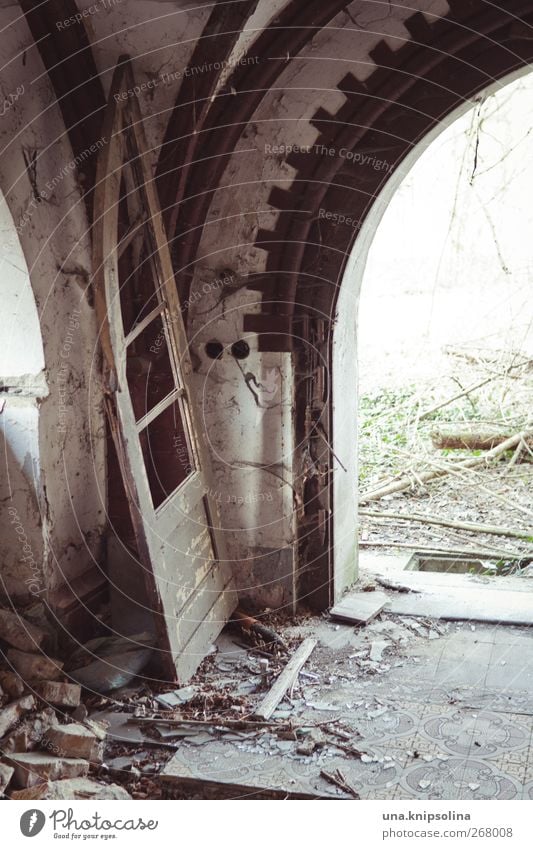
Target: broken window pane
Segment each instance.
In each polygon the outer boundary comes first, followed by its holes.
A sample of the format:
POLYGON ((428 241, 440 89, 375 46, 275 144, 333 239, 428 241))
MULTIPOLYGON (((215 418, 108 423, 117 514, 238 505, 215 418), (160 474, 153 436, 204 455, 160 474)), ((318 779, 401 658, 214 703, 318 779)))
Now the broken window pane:
POLYGON ((136 421, 141 419, 174 390, 176 386, 165 333, 162 318, 157 316, 136 338, 127 348, 126 375, 136 421))
POLYGON ((140 434, 141 445, 154 507, 159 507, 189 475, 194 470, 184 425, 180 403, 177 399, 162 413, 151 422, 140 434))

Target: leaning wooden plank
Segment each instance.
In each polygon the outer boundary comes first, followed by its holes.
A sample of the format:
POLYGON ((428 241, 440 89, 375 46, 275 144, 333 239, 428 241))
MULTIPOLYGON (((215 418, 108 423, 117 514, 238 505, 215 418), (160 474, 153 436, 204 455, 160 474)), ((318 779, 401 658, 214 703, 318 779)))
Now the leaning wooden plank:
POLYGON ((389 599, 385 594, 377 592, 361 592, 351 594, 343 599, 330 610, 330 614, 332 618, 353 624, 361 625, 365 625, 378 615, 383 610, 389 599))
POLYGON ((257 718, 266 720, 270 718, 287 691, 295 682, 300 671, 317 644, 317 640, 312 638, 306 638, 301 644, 273 685, 270 690, 261 703, 255 714, 257 718))
POLYGON ((360 511, 360 515, 375 518, 380 518, 397 519, 431 525, 436 525, 474 532, 508 537, 512 537, 529 541, 533 541, 533 528, 529 530, 522 530, 476 523, 455 521, 441 518, 429 515, 367 510, 364 509, 360 511))
MULTIPOLYGON (((533 436, 533 429, 529 429, 511 437, 485 454, 445 467, 423 472, 417 475, 417 481, 422 484, 450 473, 487 464, 492 460, 496 459, 507 451, 513 449, 520 443, 533 436)), ((414 482, 412 476, 404 476, 398 480, 390 483, 376 490, 361 495, 359 504, 365 504, 371 501, 378 500, 389 494, 406 490, 411 488, 414 482)))

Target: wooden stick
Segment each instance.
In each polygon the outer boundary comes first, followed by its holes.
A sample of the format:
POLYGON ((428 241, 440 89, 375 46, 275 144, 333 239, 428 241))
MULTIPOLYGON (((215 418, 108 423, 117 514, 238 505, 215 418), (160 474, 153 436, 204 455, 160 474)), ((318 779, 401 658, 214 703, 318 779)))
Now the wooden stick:
MULTIPOLYGON (((425 462, 429 465, 434 468, 455 476, 461 480, 465 486, 485 492, 491 497, 515 511, 519 511, 533 520, 533 511, 524 507, 516 501, 486 486, 482 483, 481 472, 483 470, 461 468, 461 463, 448 464, 447 466, 442 458, 436 459, 425 457, 425 462)), ((409 453, 396 447, 395 452, 412 460, 409 453)))
POLYGON ((500 444, 509 438, 511 434, 496 429, 492 430, 480 431, 478 427, 477 431, 467 429, 444 431, 446 430, 437 429, 431 432, 430 437, 435 448, 443 449, 476 450, 489 450, 500 444))
POLYGON ((334 773, 330 773, 325 770, 321 770, 321 776, 330 783, 338 787, 351 795, 356 799, 360 799, 359 793, 349 784, 340 769, 336 769, 334 773))
POLYGON ((516 351, 508 351, 500 349, 491 350, 480 348, 468 348, 462 349, 447 345, 442 349, 445 354, 466 360, 476 365, 486 366, 486 364, 493 365, 501 361, 501 353, 514 359, 519 356, 523 358, 522 362, 516 364, 516 367, 529 365, 532 361, 527 355, 522 352, 516 351), (479 354, 473 353, 477 350, 479 354))
MULTIPOLYGON (((495 460, 507 451, 515 448, 521 441, 526 440, 533 435, 533 428, 529 430, 516 434, 489 451, 485 454, 459 462, 448 468, 440 468, 420 473, 418 477, 421 482, 425 483, 453 472, 472 468, 489 463, 491 460, 495 460)), ((400 479, 378 489, 361 495, 359 503, 364 504, 381 498, 386 495, 403 491, 412 487, 412 478, 404 476, 400 479)))
POLYGON ((461 398, 495 380, 507 377, 512 370, 520 367, 524 363, 519 363, 510 366, 502 373, 498 374, 494 374, 483 380, 466 388, 465 390, 442 402, 427 410, 420 414, 419 420, 423 419, 453 402, 461 398))
POLYGON ((243 719, 238 719, 232 720, 215 718, 208 720, 203 720, 180 718, 150 717, 132 717, 127 718, 127 724, 145 725, 150 724, 150 725, 183 726, 189 725, 201 728, 226 727, 233 730, 249 730, 274 727, 276 723, 263 722, 243 719))
POLYGON ((461 522, 443 519, 429 515, 400 513, 384 511, 363 510, 359 511, 360 515, 372 517, 382 517, 392 519, 399 519, 431 525, 435 525, 469 531, 523 539, 533 543, 533 529, 527 531, 523 531, 502 527, 481 524, 477 523, 461 522))
POLYGON ((272 686, 270 690, 261 703, 255 714, 256 718, 267 720, 269 719, 291 685, 295 682, 300 671, 317 644, 317 640, 312 638, 306 638, 300 645, 272 686))
POLYGON ((502 551, 483 551, 479 549, 473 550, 462 550, 437 547, 431 547, 418 544, 381 541, 359 541, 358 545, 363 548, 376 547, 382 547, 392 549, 398 548, 422 552, 426 554, 446 554, 461 557, 476 557, 491 560, 507 559, 510 560, 521 560, 532 555, 528 552, 522 553, 518 553, 502 551))

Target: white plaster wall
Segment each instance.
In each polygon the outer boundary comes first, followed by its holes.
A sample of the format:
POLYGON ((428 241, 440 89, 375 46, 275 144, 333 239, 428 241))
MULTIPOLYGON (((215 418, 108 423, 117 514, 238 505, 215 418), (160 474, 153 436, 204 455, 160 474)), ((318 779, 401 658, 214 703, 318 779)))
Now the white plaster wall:
POLYGON ((0 378, 36 375, 44 369, 44 355, 37 311, 26 263, 12 217, 4 198, 0 198, 0 277, 2 292, 2 321, 0 325, 0 341, 1 361, 0 378))
MULTIPOLYGON (((4 114, 0 125, 0 187, 15 223, 37 307, 43 344, 45 373, 49 394, 38 402, 38 424, 32 411, 31 441, 37 432, 39 474, 31 484, 26 474, 18 480, 22 489, 26 486, 26 526, 30 529, 41 528, 43 581, 48 591, 86 571, 99 556, 99 542, 105 518, 105 492, 104 439, 92 440, 104 434, 102 399, 97 367, 96 326, 94 312, 85 290, 90 277, 90 247, 84 206, 71 164, 73 156, 48 80, 19 6, 0 9, 0 25, 4 32, 0 47, 0 67, 4 97, 23 89, 4 114), (43 193, 39 202, 35 199, 22 153, 36 151, 36 190, 43 193)), ((18 468, 20 461, 15 454, 11 461, 18 468)), ((8 519, 2 511, 3 527, 8 519)))
MULTIPOLYGON (((132 57, 136 84, 141 87, 137 94, 144 119, 144 126, 153 167, 155 168, 160 146, 185 72, 189 65, 193 51, 212 10, 211 4, 188 3, 184 0, 117 0, 94 15, 88 15, 84 20, 91 41, 93 54, 106 94, 108 93, 114 68, 122 53, 132 57)), ((84 0, 77 4, 81 10, 95 6, 93 0, 84 0)))

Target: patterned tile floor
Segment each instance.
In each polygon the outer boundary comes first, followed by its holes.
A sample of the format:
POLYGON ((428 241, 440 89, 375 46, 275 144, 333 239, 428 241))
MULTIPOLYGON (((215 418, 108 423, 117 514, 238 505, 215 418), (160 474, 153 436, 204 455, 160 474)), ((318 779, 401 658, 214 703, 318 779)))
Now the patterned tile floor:
MULTIPOLYGON (((386 673, 368 677, 348 674, 350 644, 357 649, 365 636, 337 629, 340 644, 348 636, 348 647, 336 652, 331 633, 325 635, 330 643, 310 667, 314 672, 335 669, 335 676, 324 675, 319 682, 301 686, 291 706, 283 705, 300 724, 326 722, 353 735, 348 742, 367 753, 362 761, 329 744, 307 756, 298 755, 295 741, 281 740, 268 733, 229 740, 207 740, 201 745, 183 744, 165 771, 200 778, 209 776, 254 787, 276 786, 281 789, 335 794, 335 789, 320 777, 321 770, 333 771, 337 766, 363 799, 533 799, 533 638, 527 629, 479 625, 473 630, 466 624, 452 627, 440 639, 411 642, 386 673)), ((319 637, 331 626, 323 623, 315 627, 319 637)))

